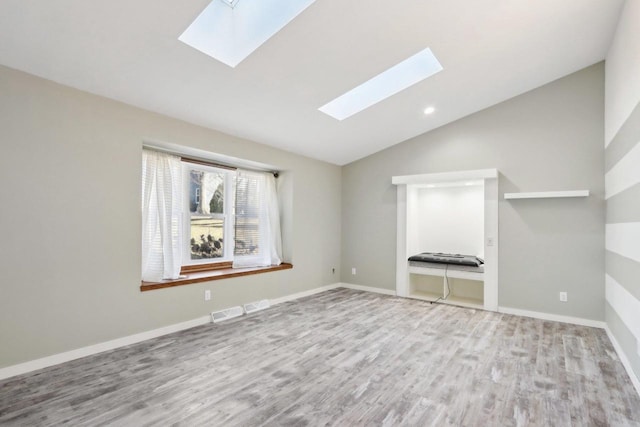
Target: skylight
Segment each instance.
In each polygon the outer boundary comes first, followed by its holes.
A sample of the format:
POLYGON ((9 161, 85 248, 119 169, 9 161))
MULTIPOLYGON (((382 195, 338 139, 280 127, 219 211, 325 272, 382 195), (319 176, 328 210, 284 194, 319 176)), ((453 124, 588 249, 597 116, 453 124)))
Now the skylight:
POLYGON ((430 49, 426 49, 410 57, 319 108, 319 110, 338 120, 343 120, 393 95, 441 71, 443 68, 430 49))
POLYGON ((232 67, 236 66, 316 0, 213 0, 185 31, 178 39, 184 43, 232 67))

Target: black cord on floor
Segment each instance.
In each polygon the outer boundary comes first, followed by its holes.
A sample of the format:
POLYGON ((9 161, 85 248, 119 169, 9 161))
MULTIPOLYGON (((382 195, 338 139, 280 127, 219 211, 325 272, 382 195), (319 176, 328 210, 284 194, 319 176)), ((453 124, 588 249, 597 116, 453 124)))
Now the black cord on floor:
POLYGON ((448 273, 448 265, 450 264, 446 264, 444 278, 447 289, 447 292, 445 296, 443 297, 439 297, 435 300, 430 302, 432 304, 436 303, 441 300, 446 300, 450 294, 450 287, 449 285, 447 271, 448 273))

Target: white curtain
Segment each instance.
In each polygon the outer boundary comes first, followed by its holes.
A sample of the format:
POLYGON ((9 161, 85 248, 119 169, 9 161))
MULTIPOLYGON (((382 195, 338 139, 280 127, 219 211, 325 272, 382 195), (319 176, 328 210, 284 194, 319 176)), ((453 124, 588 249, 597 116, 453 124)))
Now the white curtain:
POLYGON ((274 175, 270 173, 265 175, 266 185, 265 191, 266 193, 265 198, 267 201, 269 228, 269 234, 267 242, 269 246, 270 265, 279 265, 282 261, 282 243, 280 223, 280 219, 279 204, 277 190, 276 179, 274 175))
POLYGON ((280 265, 282 257, 282 249, 279 211, 275 177, 270 173, 263 173, 238 170, 236 178, 235 217, 235 246, 233 268, 280 265))
POLYGON ((180 242, 180 238, 182 223, 182 173, 180 157, 145 149, 143 153, 142 176, 142 280, 155 282, 165 279, 179 279, 182 260, 182 250, 180 242))

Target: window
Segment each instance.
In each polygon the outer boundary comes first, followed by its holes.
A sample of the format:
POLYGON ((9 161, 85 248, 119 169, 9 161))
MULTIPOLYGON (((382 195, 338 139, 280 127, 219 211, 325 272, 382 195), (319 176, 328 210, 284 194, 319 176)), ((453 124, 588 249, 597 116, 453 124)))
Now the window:
POLYGON ((374 77, 319 108, 319 110, 338 120, 343 120, 377 103, 382 101, 411 86, 443 70, 442 66, 428 47, 374 77))
MULTIPOLYGON (((272 173, 229 169, 205 164, 147 149, 143 151, 142 210, 143 237, 142 252, 142 282, 154 282, 141 287, 167 287, 156 282, 169 281, 183 285, 212 278, 201 272, 235 268, 245 270, 231 273, 216 271, 216 278, 247 274, 247 269, 280 266, 282 254, 278 205, 275 178, 272 173), (187 276, 194 272, 199 272, 197 278, 187 276)), ((289 263, 276 269, 292 268, 289 263)), ((264 268, 270 271, 277 268, 264 268)))
POLYGON ((183 264, 187 265, 226 260, 232 260, 232 234, 233 219, 230 207, 233 203, 231 186, 233 179, 231 171, 205 166, 183 163, 186 200, 189 218, 185 223, 184 235, 189 239, 184 239, 183 264))
POLYGON ((188 219, 185 223, 184 235, 189 237, 185 242, 183 265, 191 265, 224 261, 232 261, 243 264, 260 264, 260 259, 269 238, 266 225, 260 225, 266 221, 265 200, 265 180, 263 174, 240 171, 233 171, 184 162, 183 166, 186 200, 188 211, 188 219))
POLYGON ((311 5, 316 0, 261 0, 253 1, 223 0, 221 1, 211 1, 200 14, 179 37, 180 41, 202 52, 231 67, 235 67, 259 47, 311 5))

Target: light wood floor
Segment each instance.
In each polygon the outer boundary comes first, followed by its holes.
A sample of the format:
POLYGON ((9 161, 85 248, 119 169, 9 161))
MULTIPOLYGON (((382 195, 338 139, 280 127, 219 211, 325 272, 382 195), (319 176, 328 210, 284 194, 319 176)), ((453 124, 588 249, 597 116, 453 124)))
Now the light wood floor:
POLYGON ((397 298, 350 290, 340 289, 288 303, 223 324, 202 326, 0 382, 0 424, 28 426, 51 425, 176 425, 192 426, 310 425, 525 426, 640 426, 640 400, 603 330, 397 298))

